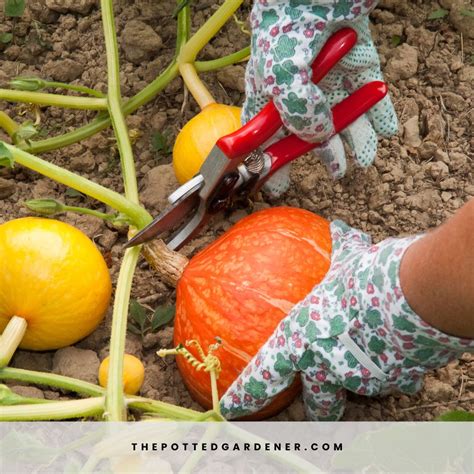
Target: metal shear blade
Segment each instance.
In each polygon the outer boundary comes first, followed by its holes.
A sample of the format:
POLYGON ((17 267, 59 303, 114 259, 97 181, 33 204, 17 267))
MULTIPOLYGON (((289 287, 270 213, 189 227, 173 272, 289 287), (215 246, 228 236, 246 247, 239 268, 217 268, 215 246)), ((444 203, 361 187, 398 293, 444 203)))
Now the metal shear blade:
MULTIPOLYGON (((193 211, 197 211, 200 203, 199 192, 204 183, 202 176, 198 175, 176 190, 168 199, 172 205, 162 213, 152 222, 128 241, 124 247, 127 248, 144 243, 168 231, 171 231, 183 223, 186 217, 193 211)), ((172 242, 182 229, 180 227, 172 236, 167 239, 172 242)))

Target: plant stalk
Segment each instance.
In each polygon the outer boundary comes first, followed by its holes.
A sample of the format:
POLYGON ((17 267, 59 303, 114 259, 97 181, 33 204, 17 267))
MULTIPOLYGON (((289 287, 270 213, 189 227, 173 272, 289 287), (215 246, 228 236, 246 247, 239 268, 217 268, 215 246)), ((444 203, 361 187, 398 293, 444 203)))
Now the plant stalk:
POLYGON ((237 63, 242 62, 248 59, 250 55, 250 47, 246 47, 241 50, 224 57, 212 60, 204 61, 196 61, 194 64, 197 72, 207 72, 211 71, 232 65, 237 63))
POLYGON ((4 112, 0 110, 0 128, 4 130, 8 134, 11 139, 15 133, 19 128, 19 125, 4 112))
MULTIPOLYGON (((11 380, 53 387, 71 391, 83 395, 94 397, 101 397, 105 395, 106 390, 100 386, 74 378, 48 373, 15 368, 6 367, 0 370, 0 380, 11 380)), ((211 412, 202 413, 194 410, 172 405, 168 403, 137 396, 127 396, 125 401, 127 406, 151 413, 156 413, 162 416, 178 420, 199 420, 204 416, 208 417, 211 412)))
POLYGON ((84 110, 107 110, 107 101, 103 98, 96 98, 69 96, 54 94, 3 89, 0 89, 0 99, 13 102, 31 103, 43 106, 54 106, 64 108, 84 110))
POLYGON ((181 50, 178 56, 178 64, 194 63, 197 55, 206 45, 221 29, 228 20, 242 4, 243 0, 226 0, 218 9, 191 38, 184 46, 181 50))
POLYGON ((100 397, 105 394, 105 390, 101 387, 81 380, 55 374, 8 367, 0 369, 0 380, 12 380, 34 384, 44 385, 71 391, 83 395, 95 397, 100 397))
POLYGON ((101 397, 78 400, 53 402, 44 404, 22 405, 18 405, 3 407, 0 412, 0 421, 38 421, 59 420, 88 417, 102 415, 104 408, 104 398, 101 397))
POLYGON ((130 142, 128 129, 125 122, 125 118, 122 112, 122 101, 120 87, 120 78, 117 37, 115 29, 115 24, 113 12, 113 4, 112 0, 101 0, 101 10, 107 57, 108 87, 107 99, 109 114, 114 129, 121 160, 122 172, 126 197, 137 205, 139 201, 136 173, 132 148, 130 142))
POLYGON ((140 254, 141 246, 136 246, 126 250, 123 259, 118 278, 115 296, 112 320, 112 327, 110 347, 110 361, 106 394, 106 418, 110 421, 126 421, 126 410, 125 399, 123 391, 123 357, 125 349, 125 342, 127 326, 127 321, 131 287, 135 268, 140 254))
POLYGON ((191 94, 198 104, 201 110, 207 106, 216 102, 214 98, 203 82, 199 77, 193 64, 191 63, 179 63, 179 69, 180 73, 185 84, 191 94))
POLYGON ((20 344, 27 330, 27 321, 23 318, 14 315, 9 321, 4 330, 0 338, 0 369, 8 365, 16 350, 20 344))
POLYGON ((89 180, 78 175, 30 154, 18 148, 8 144, 5 144, 13 156, 16 162, 45 176, 102 202, 110 206, 116 210, 128 216, 135 224, 139 228, 146 226, 152 219, 151 215, 141 206, 131 201, 122 195, 89 180))

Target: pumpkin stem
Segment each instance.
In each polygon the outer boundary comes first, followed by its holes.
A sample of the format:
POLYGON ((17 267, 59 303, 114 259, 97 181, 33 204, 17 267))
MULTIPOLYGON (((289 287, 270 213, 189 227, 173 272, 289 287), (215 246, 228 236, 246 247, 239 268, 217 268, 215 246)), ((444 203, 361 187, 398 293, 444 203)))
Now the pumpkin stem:
POLYGON ((150 265, 159 275, 163 282, 175 288, 182 275, 184 270, 190 261, 183 255, 168 248, 162 240, 153 240, 143 245, 142 250, 145 258, 150 265))
POLYGON ((23 318, 17 316, 13 316, 8 323, 0 339, 0 368, 7 366, 23 338, 27 328, 27 321, 23 318))

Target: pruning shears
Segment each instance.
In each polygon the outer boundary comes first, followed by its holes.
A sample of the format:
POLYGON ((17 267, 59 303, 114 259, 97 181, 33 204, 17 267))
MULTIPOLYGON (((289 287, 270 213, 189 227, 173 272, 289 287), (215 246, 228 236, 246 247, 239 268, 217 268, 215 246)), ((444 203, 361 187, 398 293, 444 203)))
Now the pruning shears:
MULTIPOLYGON (((264 148, 265 144, 283 125, 278 111, 271 100, 254 118, 235 132, 219 139, 202 165, 198 174, 180 187, 167 198, 171 205, 151 223, 132 237, 127 243, 126 247, 141 244, 167 233, 166 244, 173 250, 177 250, 196 235, 212 216, 224 210, 233 208, 236 202, 247 199, 259 190, 266 180, 280 168, 300 156, 321 145, 320 143, 308 143, 292 134, 264 148)), ((340 132, 366 112, 386 95, 388 90, 386 84, 380 81, 374 81, 363 86, 332 108, 335 135, 340 132)), ((353 48, 357 41, 357 33, 350 28, 343 28, 330 37, 312 64, 312 82, 317 83, 353 48)))

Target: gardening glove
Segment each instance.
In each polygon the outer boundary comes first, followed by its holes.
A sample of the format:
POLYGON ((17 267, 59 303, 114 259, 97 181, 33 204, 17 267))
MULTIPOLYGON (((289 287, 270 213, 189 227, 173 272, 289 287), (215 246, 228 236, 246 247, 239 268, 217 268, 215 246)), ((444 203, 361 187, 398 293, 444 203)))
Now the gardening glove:
POLYGON ((292 384, 297 374, 301 373, 304 403, 309 420, 337 421, 343 414, 347 390, 366 396, 390 393, 395 390, 413 394, 421 388, 424 372, 445 365, 467 351, 474 351, 474 340, 462 339, 447 335, 427 324, 412 311, 402 292, 399 277, 399 267, 405 251, 419 236, 396 239, 391 238, 372 246, 369 236, 350 227, 339 220, 330 224, 333 245, 330 269, 322 282, 282 320, 272 335, 220 400, 222 414, 228 418, 240 417, 261 410, 277 395, 292 384))
MULTIPOLYGON (((382 79, 378 55, 370 34, 368 15, 378 2, 371 0, 325 0, 256 0, 251 15, 252 39, 252 50, 246 73, 246 100, 243 107, 242 120, 245 123, 258 113, 271 98, 280 113, 285 128, 307 142, 325 142, 334 131, 331 111, 331 107, 368 82, 382 79), (358 43, 318 85, 313 84, 311 65, 321 48, 333 33, 348 25, 358 33, 358 43)), ((375 158, 377 143, 377 134, 388 137, 397 133, 398 127, 396 115, 390 98, 386 97, 359 119, 340 134, 352 150, 356 161, 362 167, 368 167, 375 158)), ((316 151, 334 178, 341 178, 346 173, 346 159, 341 136, 335 136, 316 151)), ((266 190, 276 197, 289 187, 289 168, 279 170, 266 184, 266 190)))

